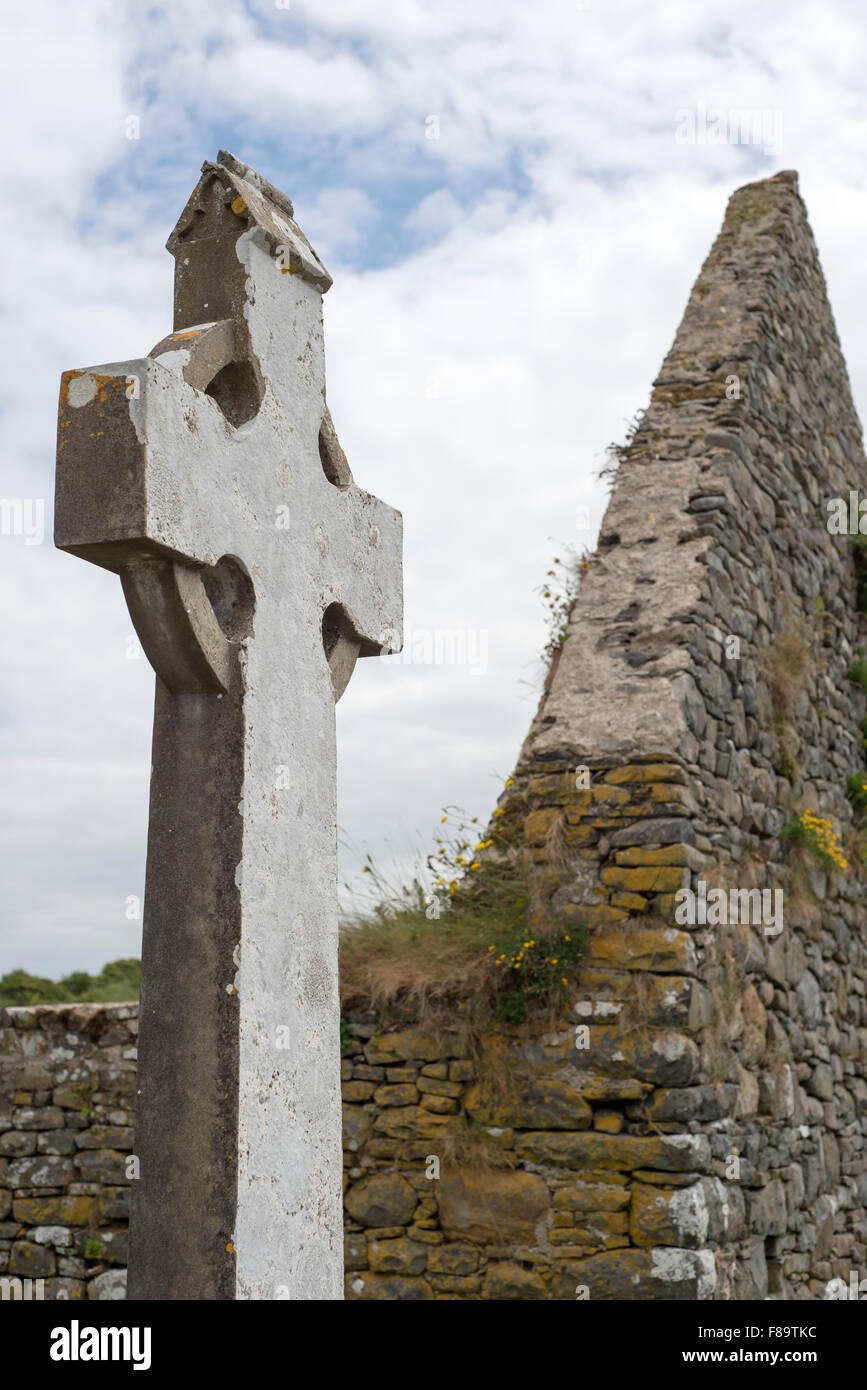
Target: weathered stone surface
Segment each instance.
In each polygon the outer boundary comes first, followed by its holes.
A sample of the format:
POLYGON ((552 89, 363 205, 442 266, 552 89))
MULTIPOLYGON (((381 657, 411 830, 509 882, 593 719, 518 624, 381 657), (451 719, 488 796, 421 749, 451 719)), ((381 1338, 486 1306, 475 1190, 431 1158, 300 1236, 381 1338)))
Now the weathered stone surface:
POLYGON ((405 1238, 398 1238, 387 1240, 371 1240, 368 1247, 369 1267, 374 1272, 393 1274, 418 1275, 423 1273, 427 1265, 428 1251, 426 1246, 405 1238))
POLYGON ((711 1161, 708 1140, 701 1135, 672 1135, 656 1137, 645 1137, 624 1135, 612 1136, 589 1132, 582 1134, 531 1133, 515 1136, 516 1151, 522 1159, 575 1169, 628 1172, 638 1168, 653 1168, 675 1172, 706 1169, 711 1161))
POLYGON ((386 1275, 367 1271, 346 1274, 346 1291, 345 1296, 347 1300, 366 1299, 385 1301, 424 1301, 433 1299, 434 1295, 429 1282, 422 1278, 396 1275, 386 1275))
POLYGON ((127 1299, 127 1271, 123 1269, 114 1269, 95 1276, 87 1283, 87 1298, 98 1301, 114 1301, 127 1299))
POLYGON ((630 1198, 628 1190, 596 1184, 561 1188, 554 1193, 553 1204, 556 1209, 577 1212, 622 1212, 629 1206, 630 1198))
POLYGON ((419 1099, 419 1092, 415 1084, 403 1083, 379 1087, 374 1094, 374 1103, 382 1107, 417 1105, 419 1099))
POLYGON ((96 1124, 86 1130, 78 1132, 75 1137, 75 1144, 78 1149, 98 1149, 131 1150, 133 1146, 133 1132, 131 1127, 102 1125, 96 1124))
POLYGON ((549 1209, 550 1195, 544 1180, 532 1174, 521 1172, 480 1171, 467 1169, 443 1175, 438 1192, 440 1224, 449 1239, 466 1239, 503 1245, 518 1243, 534 1243, 536 1228, 549 1209))
POLYGON ((694 943, 688 933, 661 924, 649 927, 619 927, 597 928, 590 936, 587 944, 586 959, 588 965, 631 970, 651 970, 691 974, 695 972, 697 963, 694 943))
POLYGON ((489 1266, 484 1275, 482 1297, 491 1300, 543 1300, 546 1296, 545 1284, 539 1275, 531 1270, 526 1270, 514 1264, 501 1263, 489 1266))
POLYGON ((615 830, 610 838, 613 848, 652 845, 686 844, 695 845, 695 832, 690 820, 674 817, 659 817, 631 826, 615 830))
POLYGON ((697 1077, 700 1067, 700 1055, 696 1044, 685 1035, 667 1030, 645 1029, 640 1033, 627 1033, 620 1027, 594 1024, 588 1024, 587 1045, 576 1051, 574 1065, 580 1068, 584 1061, 595 1072, 599 1071, 626 1078, 634 1078, 666 1087, 688 1085, 697 1077))
POLYGON ((615 857, 617 865, 627 867, 660 866, 673 866, 686 867, 699 871, 709 862, 706 856, 689 844, 669 844, 652 849, 634 846, 617 851, 615 857))
POLYGON ((344 1204, 351 1217, 362 1225, 370 1227, 397 1226, 402 1227, 411 1220, 417 1204, 417 1196, 411 1185, 398 1173, 376 1173, 354 1184, 344 1196, 344 1204))
POLYGON ((27 1241, 17 1241, 12 1244, 9 1260, 9 1274, 27 1278, 35 1278, 48 1277, 55 1272, 56 1259, 53 1251, 46 1246, 27 1241))
POLYGON ((347 1232, 344 1236, 344 1268, 348 1271, 367 1268, 368 1264, 367 1239, 363 1233, 347 1232))
POLYGON ((463 1099, 464 1108, 472 1118, 483 1124, 528 1129, 539 1128, 581 1130, 588 1128, 592 1121, 592 1109, 583 1097, 579 1078, 570 1070, 552 1076, 529 1078, 521 1084, 520 1091, 503 1096, 493 1096, 481 1085, 470 1086, 463 1099))
POLYGON ((466 1043, 463 1037, 455 1034, 438 1036, 411 1029, 371 1037, 365 1046, 365 1055, 369 1064, 387 1064, 399 1061, 418 1060, 429 1062, 451 1057, 466 1056, 466 1043))
POLYGON ((632 867, 617 866, 602 870, 601 877, 603 882, 609 886, 647 895, 659 893, 674 892, 683 885, 683 874, 680 868, 671 866, 649 865, 650 866, 632 867))
POLYGON ((103 1183, 113 1185, 126 1181, 126 1165, 124 1153, 100 1148, 88 1151, 81 1151, 71 1160, 76 1170, 76 1176, 79 1181, 103 1183))
POLYGON ((713 1295, 716 1283, 713 1256, 710 1251, 691 1251, 673 1248, 602 1253, 569 1263, 569 1272, 578 1288, 588 1289, 590 1301, 662 1301, 677 1300, 690 1301, 710 1299, 713 1295))
POLYGON ((38 1108, 27 1106, 23 1106, 16 1109, 13 1113, 13 1126, 22 1131, 44 1130, 62 1128, 64 1123, 63 1113, 59 1107, 49 1106, 38 1108))
MULTIPOLYGON (((64 1277, 45 1279, 44 1292, 45 1301, 79 1301, 88 1298, 88 1286, 83 1279, 64 1277)), ((125 1297, 125 1284, 124 1293, 120 1297, 125 1297)))
POLYGON ((378 1115, 374 1122, 374 1128, 378 1133, 400 1139, 420 1138, 433 1140, 455 1128, 455 1118, 450 1115, 439 1115, 424 1107, 411 1105, 388 1109, 378 1115))
POLYGON ((12 1188, 64 1187, 77 1178, 78 1174, 70 1159, 53 1156, 36 1156, 10 1160, 6 1172, 6 1183, 12 1188))
POLYGON ((700 1120, 705 1121, 717 1120, 730 1112, 736 1095, 736 1088, 718 1083, 713 1086, 678 1087, 673 1089, 659 1088, 644 1103, 640 1110, 648 1120, 655 1122, 700 1120))
POLYGON ((456 1275, 469 1275, 475 1271, 479 1262, 479 1251, 471 1245, 445 1244, 428 1251, 427 1269, 429 1274, 456 1275))
POLYGON ((694 1249, 704 1248, 709 1241, 734 1241, 743 1234, 744 1216, 744 1198, 737 1185, 726 1185, 715 1179, 706 1178, 687 1187, 670 1189, 639 1184, 634 1187, 630 1207, 629 1230, 631 1242, 640 1247, 670 1246, 694 1249))
POLYGON ((371 1100, 376 1089, 375 1083, 361 1080, 347 1080, 342 1083, 342 1094, 344 1102, 365 1102, 371 1100))
POLYGON ((779 1236, 785 1234, 787 1227, 787 1217, 784 1185, 779 1179, 774 1179, 757 1192, 749 1194, 749 1220, 751 1230, 756 1234, 764 1236, 779 1236))
POLYGON ((373 1125, 373 1117, 359 1105, 352 1105, 344 1104, 342 1108, 342 1118, 343 1148, 355 1151, 360 1148, 373 1125))
POLYGON ((619 1078, 607 1077, 581 1068, 578 1073, 578 1083, 582 1094, 588 1101, 603 1102, 639 1100, 652 1090, 652 1083, 628 1077, 619 1078))
POLYGON ((31 1155, 36 1152, 37 1142, 36 1134, 18 1130, 14 1130, 0 1135, 0 1154, 9 1157, 17 1157, 31 1155))

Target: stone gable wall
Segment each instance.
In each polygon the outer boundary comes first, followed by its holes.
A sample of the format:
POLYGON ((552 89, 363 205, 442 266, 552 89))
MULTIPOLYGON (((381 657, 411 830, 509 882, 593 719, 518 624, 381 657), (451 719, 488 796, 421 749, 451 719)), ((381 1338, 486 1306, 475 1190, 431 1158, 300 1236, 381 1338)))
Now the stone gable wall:
MULTIPOLYGON (((793 173, 739 189, 698 280, 639 427, 623 456, 595 555, 588 560, 567 631, 510 787, 498 809, 505 844, 519 840, 530 887, 532 932, 556 918, 592 927, 582 983, 591 1039, 578 1065, 649 1085, 639 1100, 625 1091, 614 1101, 629 1137, 678 1132, 708 1141, 713 1177, 724 1185, 727 1227, 713 1239, 716 1297, 816 1295, 831 1277, 867 1279, 867 911, 846 778, 864 771, 864 690, 847 676, 865 634, 850 540, 827 532, 827 501, 867 485, 861 434, 813 240, 793 173), (676 893, 705 890, 782 892, 782 917, 712 923, 681 920, 676 893), (848 860, 845 872, 831 871, 779 838, 794 816, 809 810, 829 822, 848 860)), ((653 1203, 684 1212, 682 1190, 672 1183, 653 1203)), ((642 1180, 636 1166, 629 1185, 635 1195, 642 1180)))

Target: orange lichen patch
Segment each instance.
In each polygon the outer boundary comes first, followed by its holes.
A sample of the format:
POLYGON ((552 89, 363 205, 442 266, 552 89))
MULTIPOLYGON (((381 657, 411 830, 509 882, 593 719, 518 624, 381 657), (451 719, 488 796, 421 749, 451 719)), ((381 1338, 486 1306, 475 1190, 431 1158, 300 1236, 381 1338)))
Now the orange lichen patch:
MULTIPOLYGON (((71 417, 64 418, 64 410, 68 405, 69 387, 72 381, 84 376, 90 376, 96 384, 97 390, 95 397, 101 404, 105 404, 108 398, 108 390, 111 385, 119 385, 125 391, 125 378, 102 375, 77 369, 73 369, 62 374, 58 408, 58 427, 71 422, 71 417)), ((75 407, 76 411, 82 407, 75 407)))
POLYGON ((230 1241, 226 1246, 226 1250, 228 1253, 235 1254, 235 1249, 233 1243, 230 1241))
MULTIPOLYGON (((97 384, 98 389, 101 393, 111 382, 121 379, 116 377, 107 375, 101 375, 81 369, 72 369, 63 373, 61 378, 60 401, 61 406, 67 402, 70 382, 74 379, 85 376, 90 376, 97 384)), ((106 399, 102 395, 100 399, 106 399)))
POLYGON ((172 340, 179 340, 186 339, 199 335, 197 334, 201 331, 197 328, 194 329, 181 331, 171 334, 172 340))
POLYGON ((231 210, 238 215, 242 214, 246 210, 247 205, 243 197, 239 195, 231 204, 231 210))
POLYGON ((281 266, 281 274, 294 274, 294 268, 290 265, 288 266, 281 266))

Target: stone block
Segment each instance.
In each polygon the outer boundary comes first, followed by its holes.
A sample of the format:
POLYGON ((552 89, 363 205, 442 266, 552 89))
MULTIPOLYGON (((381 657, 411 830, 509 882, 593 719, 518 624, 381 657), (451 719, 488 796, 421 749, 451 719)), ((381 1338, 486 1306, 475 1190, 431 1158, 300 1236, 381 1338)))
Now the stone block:
POLYGON ((550 1194, 544 1181, 534 1174, 518 1171, 465 1169, 444 1174, 438 1186, 440 1224, 447 1237, 501 1245, 535 1243, 537 1226, 550 1209, 550 1194))
POLYGON ((382 1241, 370 1240, 368 1247, 368 1258, 371 1271, 378 1273, 389 1274, 419 1275, 425 1271, 429 1253, 427 1247, 406 1238, 400 1238, 382 1241))
POLYGON ((657 1136, 607 1135, 590 1131, 582 1134, 529 1133, 516 1136, 515 1145, 518 1156, 523 1160, 574 1169, 622 1172, 645 1168, 676 1172, 708 1170, 711 1160, 709 1141, 702 1135, 673 1135, 657 1136))
POLYGON ((388 1065, 396 1062, 418 1060, 429 1062, 452 1058, 462 1058, 467 1056, 467 1041, 464 1035, 455 1033, 436 1035, 412 1029, 408 1029, 372 1037, 364 1047, 367 1062, 373 1065, 388 1065))
POLYGON ((448 1275, 470 1275, 477 1269, 479 1260, 479 1251, 471 1245, 451 1244, 444 1244, 436 1248, 429 1250, 427 1268, 429 1274, 448 1275))
POLYGON ((378 1106, 384 1108, 398 1106, 417 1105, 419 1098, 418 1088, 414 1085, 406 1082, 378 1087, 374 1093, 374 1103, 378 1106))
POLYGON ((344 1204, 351 1217, 363 1226, 372 1227, 394 1226, 403 1227, 412 1219, 418 1201, 416 1193, 404 1177, 397 1173, 375 1173, 353 1185, 344 1197, 344 1204))
POLYGON ((590 1305, 597 1301, 693 1301, 711 1299, 717 1284, 713 1252, 707 1250, 695 1251, 676 1248, 659 1248, 647 1250, 626 1250, 601 1253, 568 1263, 568 1271, 578 1288, 587 1288, 590 1305))
POLYGON ((622 970, 651 971, 692 975, 697 971, 697 958, 694 944, 690 935, 673 927, 661 924, 650 926, 598 927, 588 938, 584 958, 586 966, 622 970))
POLYGON ((12 1244, 8 1268, 9 1274, 25 1278, 45 1278, 55 1273, 56 1259, 53 1250, 43 1245, 20 1239, 12 1244))
POLYGON ((513 1095, 493 1096, 480 1084, 472 1086, 464 1096, 463 1105, 468 1114, 480 1123, 504 1128, 581 1130, 589 1128, 592 1121, 592 1109, 582 1095, 579 1079, 571 1068, 567 1072, 527 1079, 513 1095))
POLYGON ((347 1272, 345 1296, 347 1301, 363 1299, 382 1301, 423 1301, 432 1300, 434 1295, 429 1282, 419 1277, 382 1274, 370 1271, 347 1272))
POLYGON ((490 1266, 485 1272, 482 1290, 482 1297, 487 1300, 544 1300, 546 1296, 545 1284, 538 1273, 510 1263, 501 1263, 490 1266))

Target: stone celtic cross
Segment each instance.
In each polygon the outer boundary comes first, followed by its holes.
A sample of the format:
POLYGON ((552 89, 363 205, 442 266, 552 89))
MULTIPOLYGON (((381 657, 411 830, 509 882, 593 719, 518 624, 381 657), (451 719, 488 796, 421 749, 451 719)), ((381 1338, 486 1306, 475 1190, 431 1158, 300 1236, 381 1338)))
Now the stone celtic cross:
POLYGON ((136 632, 157 674, 143 942, 139 1078, 135 1146, 141 1175, 132 1185, 129 1297, 183 1299, 342 1298, 341 1142, 337 958, 335 706, 359 657, 394 649, 402 624, 401 515, 355 486, 325 404, 322 298, 331 280, 295 222, 290 200, 234 157, 222 152, 203 174, 167 244, 176 261, 174 329, 146 358, 64 373, 59 407, 55 542, 60 548, 119 573, 136 632))

